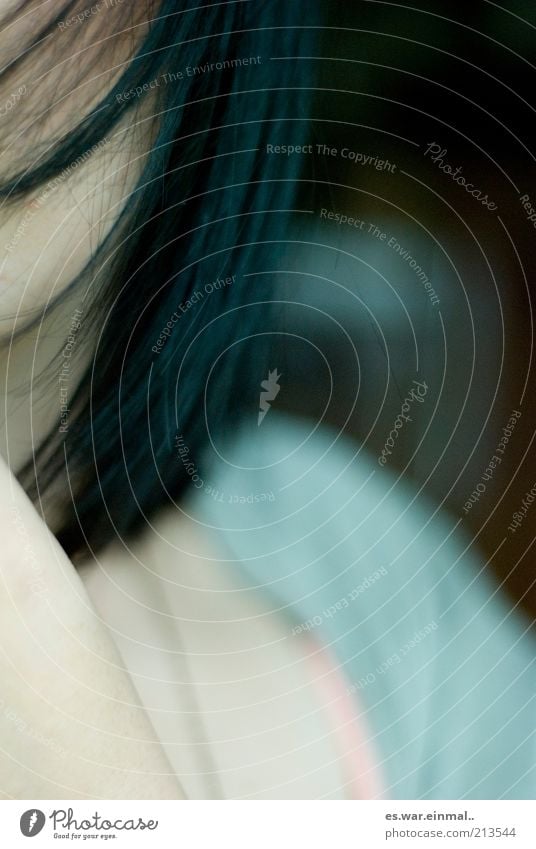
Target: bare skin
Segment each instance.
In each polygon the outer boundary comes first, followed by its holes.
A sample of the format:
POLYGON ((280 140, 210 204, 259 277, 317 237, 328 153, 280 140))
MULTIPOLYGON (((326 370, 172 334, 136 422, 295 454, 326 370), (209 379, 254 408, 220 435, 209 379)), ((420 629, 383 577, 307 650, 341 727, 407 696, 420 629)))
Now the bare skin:
MULTIPOLYGON (((34 195, 2 204, 0 219, 0 387, 3 402, 0 424, 0 526, 3 545, 0 560, 0 795, 6 798, 182 798, 182 791, 104 624, 97 615, 75 569, 9 470, 19 469, 59 415, 58 377, 53 377, 54 391, 37 377, 63 345, 75 307, 80 308, 80 293, 69 299, 45 322, 13 343, 9 337, 66 288, 115 221, 142 166, 142 158, 148 146, 147 137, 128 125, 116 128, 112 136, 68 173, 36 190, 34 195)), ((8 174, 36 152, 37 147, 69 129, 94 105, 117 76, 143 30, 134 28, 109 42, 106 69, 100 39, 113 31, 114 15, 105 19, 96 15, 75 39, 59 31, 28 66, 23 63, 3 101, 16 91, 16 107, 2 126, 1 175, 8 174), (88 69, 78 88, 66 89, 83 65, 88 69), (47 110, 44 120, 37 120, 41 110, 47 110)), ((46 21, 32 9, 13 22, 8 19, 16 4, 0 3, 0 53, 6 63, 46 21)), ((73 358, 69 390, 73 391, 83 363, 73 358)), ((118 31, 126 26, 116 21, 118 31)))
POLYGON ((0 678, 2 685, 0 720, 0 756, 1 792, 4 798, 182 798, 181 789, 124 669, 105 627, 95 614, 80 577, 3 462, 0 471, 2 557, 0 569, 0 678))

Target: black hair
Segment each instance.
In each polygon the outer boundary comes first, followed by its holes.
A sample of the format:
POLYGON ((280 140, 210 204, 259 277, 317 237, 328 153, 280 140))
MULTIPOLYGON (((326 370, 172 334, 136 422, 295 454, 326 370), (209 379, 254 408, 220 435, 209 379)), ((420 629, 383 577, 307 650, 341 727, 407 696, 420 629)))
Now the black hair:
MULTIPOLYGON (((149 8, 144 34, 121 74, 87 114, 58 138, 35 153, 31 169, 20 167, 4 179, 1 196, 11 199, 40 187, 102 144, 125 116, 132 112, 151 124, 152 144, 137 183, 112 232, 102 242, 69 290, 86 285, 95 295, 77 323, 76 342, 93 346, 90 364, 69 399, 68 423, 63 415, 18 475, 36 503, 55 487, 67 470, 63 510, 54 530, 63 548, 76 561, 98 552, 114 538, 126 539, 141 531, 159 508, 182 499, 193 475, 177 455, 177 438, 182 439, 195 463, 200 465, 207 445, 232 431, 245 405, 258 403, 258 385, 270 368, 271 319, 270 304, 277 299, 262 277, 246 276, 248 271, 265 268, 275 243, 284 241, 295 201, 301 158, 266 155, 270 141, 298 142, 306 137, 310 83, 303 63, 294 58, 316 27, 303 25, 304 4, 287 0, 241 0, 220 3, 163 1, 137 5, 149 8), (139 110, 152 97, 146 118, 139 110)), ((70 1, 33 35, 32 49, 38 50, 47 38, 76 38, 80 27, 95 25, 80 3, 70 1)), ((308 25, 312 23, 315 3, 307 3, 308 25)), ((125 30, 128 2, 123 0, 121 15, 125 30)))

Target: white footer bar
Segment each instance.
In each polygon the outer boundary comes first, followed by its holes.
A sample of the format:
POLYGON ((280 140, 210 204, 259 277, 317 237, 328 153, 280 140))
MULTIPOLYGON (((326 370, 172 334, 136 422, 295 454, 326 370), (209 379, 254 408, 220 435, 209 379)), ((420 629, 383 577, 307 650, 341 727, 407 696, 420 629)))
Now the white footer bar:
POLYGON ((536 804, 531 801, 442 801, 424 802, 402 801, 325 802, 310 801, 228 801, 224 802, 128 801, 9 801, 0 802, 0 845, 11 848, 21 846, 45 847, 71 844, 122 847, 134 846, 233 849, 361 849, 381 847, 407 847, 411 849, 481 847, 506 847, 513 849, 536 849, 536 804))

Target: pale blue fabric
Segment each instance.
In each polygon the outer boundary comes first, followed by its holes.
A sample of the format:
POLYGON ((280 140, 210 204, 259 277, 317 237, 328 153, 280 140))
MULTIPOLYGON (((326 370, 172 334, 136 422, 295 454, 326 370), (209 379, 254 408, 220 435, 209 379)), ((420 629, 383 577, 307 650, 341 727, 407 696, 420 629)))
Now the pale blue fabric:
POLYGON ((510 607, 486 575, 486 569, 453 517, 439 513, 433 505, 355 446, 328 430, 311 431, 306 426, 270 413, 261 426, 246 433, 198 493, 196 511, 251 586, 260 585, 289 616, 289 639, 293 639, 291 627, 308 621, 313 633, 334 651, 350 684, 355 683, 357 700, 365 706, 372 740, 379 755, 388 797, 406 799, 433 798, 534 798, 536 794, 536 691, 535 640, 524 617, 510 607), (381 568, 387 571, 365 589, 362 583, 381 568), (419 630, 426 635, 409 644, 419 630))

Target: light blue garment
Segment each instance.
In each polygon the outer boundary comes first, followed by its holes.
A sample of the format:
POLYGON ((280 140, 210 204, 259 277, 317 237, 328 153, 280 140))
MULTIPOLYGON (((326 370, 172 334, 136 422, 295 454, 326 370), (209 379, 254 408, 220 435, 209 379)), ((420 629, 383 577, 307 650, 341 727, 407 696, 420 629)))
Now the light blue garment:
POLYGON ((244 573, 246 583, 262 587, 289 616, 289 640, 301 624, 334 650, 350 686, 366 710, 372 740, 380 759, 388 797, 405 799, 434 798, 534 798, 536 794, 536 692, 535 641, 526 619, 509 605, 485 574, 486 568, 452 516, 446 515, 354 445, 329 430, 309 431, 307 426, 270 412, 260 427, 250 430, 204 484, 197 497, 196 516, 213 527, 217 542, 244 573))

